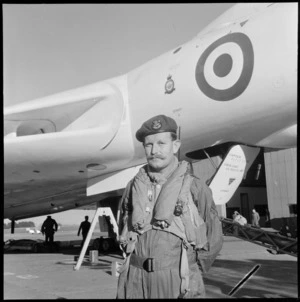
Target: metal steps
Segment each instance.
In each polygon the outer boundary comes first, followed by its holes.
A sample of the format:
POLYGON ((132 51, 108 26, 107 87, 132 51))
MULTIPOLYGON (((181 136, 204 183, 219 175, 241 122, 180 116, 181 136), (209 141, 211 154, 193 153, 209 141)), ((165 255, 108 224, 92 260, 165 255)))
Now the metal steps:
POLYGON ((223 229, 223 235, 229 235, 234 236, 241 239, 246 240, 251 242, 265 247, 274 251, 279 254, 280 253, 288 254, 292 256, 297 257, 298 250, 297 249, 297 238, 292 238, 280 235, 276 233, 259 228, 253 227, 249 225, 243 226, 238 224, 231 219, 225 218, 221 218, 222 225, 223 229))

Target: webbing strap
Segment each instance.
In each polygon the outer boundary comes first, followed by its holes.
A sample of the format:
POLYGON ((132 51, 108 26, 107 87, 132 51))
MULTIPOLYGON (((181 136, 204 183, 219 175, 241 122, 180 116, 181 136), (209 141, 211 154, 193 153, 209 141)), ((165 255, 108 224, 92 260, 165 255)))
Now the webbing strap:
POLYGON ((188 262, 187 251, 185 246, 183 242, 182 241, 182 245, 181 262, 180 267, 181 285, 180 290, 181 294, 185 294, 188 291, 189 287, 189 267, 188 262))

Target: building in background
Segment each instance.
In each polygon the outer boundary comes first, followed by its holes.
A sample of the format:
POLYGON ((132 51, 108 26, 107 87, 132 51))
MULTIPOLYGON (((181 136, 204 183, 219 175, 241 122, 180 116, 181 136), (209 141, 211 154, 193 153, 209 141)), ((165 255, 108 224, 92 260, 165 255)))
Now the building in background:
MULTIPOLYGON (((262 149, 253 163, 239 187, 225 207, 217 206, 220 215, 231 219, 234 211, 239 211, 247 220, 251 224, 251 212, 254 207, 260 216, 260 225, 263 227, 272 227, 279 230, 286 224, 295 238, 297 234, 296 170, 296 148, 289 149, 276 151, 267 151, 262 149)), ((202 150, 187 155, 197 161, 192 163, 194 174, 207 182, 213 176, 223 157, 226 153, 229 145, 224 145, 224 149, 219 149, 217 152, 212 149, 208 152, 211 158, 207 158, 202 150)))
POLYGON ((266 171, 266 183, 271 223, 272 227, 276 229, 288 227, 292 236, 297 237, 297 174, 296 170, 297 164, 297 148, 289 149, 270 152, 265 152, 264 156, 266 171))

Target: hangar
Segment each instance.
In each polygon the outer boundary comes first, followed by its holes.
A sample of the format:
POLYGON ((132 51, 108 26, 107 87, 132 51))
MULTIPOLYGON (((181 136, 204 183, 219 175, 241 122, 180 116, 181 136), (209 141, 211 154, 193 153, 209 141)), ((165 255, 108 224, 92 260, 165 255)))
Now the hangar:
MULTIPOLYGON (((287 225, 296 238, 297 222, 297 209, 296 186, 296 148, 282 150, 261 150, 239 187, 228 203, 224 206, 218 206, 218 211, 221 216, 231 218, 234 211, 239 211, 251 224, 251 212, 254 207, 261 217, 260 224, 263 228, 269 226, 279 230, 282 226, 287 225)), ((195 175, 207 181, 213 176, 216 170, 215 167, 221 163, 222 159, 222 154, 215 155, 212 151, 210 158, 204 158, 203 154, 189 154, 190 157, 198 160, 192 163, 195 175)))

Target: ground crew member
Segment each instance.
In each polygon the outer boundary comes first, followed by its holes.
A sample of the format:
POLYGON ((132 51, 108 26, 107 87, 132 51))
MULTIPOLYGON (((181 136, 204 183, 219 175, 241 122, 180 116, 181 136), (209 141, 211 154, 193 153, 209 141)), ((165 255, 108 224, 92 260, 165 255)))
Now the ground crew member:
POLYGON ((236 211, 235 211, 234 215, 233 222, 237 223, 243 226, 246 225, 247 225, 247 221, 245 217, 244 217, 236 211))
POLYGON ((176 154, 181 144, 176 135, 177 127, 175 120, 164 115, 158 115, 146 121, 136 133, 137 140, 143 143, 148 164, 142 167, 134 178, 128 184, 121 199, 122 206, 119 224, 120 234, 119 238, 120 244, 127 256, 125 261, 119 272, 117 298, 193 298, 205 296, 205 290, 201 272, 206 272, 212 264, 223 244, 221 223, 218 217, 211 191, 204 182, 191 174, 189 165, 186 161, 178 162, 176 154))
POLYGON ((255 211, 257 210, 253 209, 252 212, 252 226, 256 227, 260 227, 259 223, 260 217, 259 213, 255 211))
POLYGON ((52 220, 51 216, 47 216, 47 218, 44 222, 42 226, 41 231, 44 236, 45 233, 45 240, 46 244, 48 242, 53 243, 54 237, 54 233, 57 231, 58 227, 57 223, 53 218, 52 220))
POLYGON ((82 247, 86 238, 91 225, 89 221, 88 222, 89 217, 87 216, 85 216, 85 221, 81 222, 80 226, 78 230, 78 235, 77 233, 78 237, 80 235, 80 231, 82 231, 82 235, 83 241, 82 239, 81 247, 82 247))
POLYGON ((235 210, 233 216, 232 214, 232 218, 234 221, 237 216, 238 215, 240 214, 236 211, 235 210))

